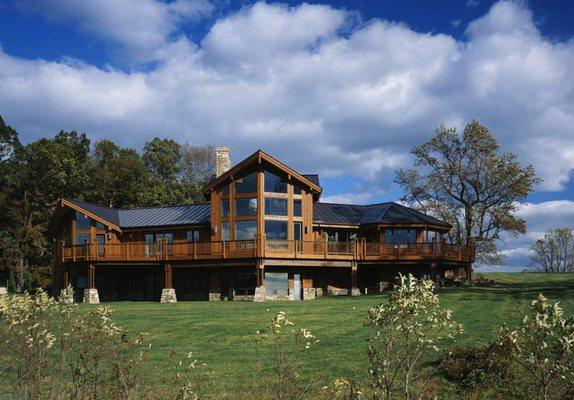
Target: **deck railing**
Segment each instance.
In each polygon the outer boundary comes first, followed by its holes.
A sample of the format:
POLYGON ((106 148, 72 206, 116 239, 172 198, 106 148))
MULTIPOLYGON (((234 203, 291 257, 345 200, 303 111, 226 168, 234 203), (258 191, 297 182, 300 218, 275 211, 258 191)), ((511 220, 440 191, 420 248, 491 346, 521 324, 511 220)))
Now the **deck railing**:
POLYGON ((129 242, 110 244, 90 244, 61 247, 59 257, 62 262, 87 261, 103 261, 118 262, 137 261, 194 260, 255 258, 259 257, 278 258, 373 261, 412 260, 439 260, 467 262, 474 262, 474 251, 471 246, 451 244, 437 242, 396 244, 367 242, 362 239, 351 242, 276 240, 266 239, 263 235, 251 240, 170 243, 161 240, 156 243, 129 242))

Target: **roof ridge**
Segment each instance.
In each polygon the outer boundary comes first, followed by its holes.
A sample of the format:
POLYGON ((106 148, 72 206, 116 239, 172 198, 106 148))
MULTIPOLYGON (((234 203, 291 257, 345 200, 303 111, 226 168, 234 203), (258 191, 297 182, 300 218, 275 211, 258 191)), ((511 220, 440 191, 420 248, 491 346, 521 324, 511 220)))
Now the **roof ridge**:
POLYGON ((119 211, 127 211, 134 210, 151 209, 164 208, 177 207, 192 206, 203 205, 207 205, 211 203, 209 202, 203 202, 199 203, 190 203, 174 204, 158 206, 147 206, 128 208, 113 208, 119 211))

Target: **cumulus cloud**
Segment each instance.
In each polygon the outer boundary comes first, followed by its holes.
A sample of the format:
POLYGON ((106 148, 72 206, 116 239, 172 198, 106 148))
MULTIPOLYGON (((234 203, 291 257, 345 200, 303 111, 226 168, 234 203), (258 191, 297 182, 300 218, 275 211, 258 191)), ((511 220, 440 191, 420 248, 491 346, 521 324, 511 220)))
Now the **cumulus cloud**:
POLYGON ((25 9, 38 13, 50 20, 57 22, 71 22, 79 28, 87 32, 119 44, 127 56, 138 61, 153 61, 162 57, 166 50, 179 40, 186 40, 183 38, 175 39, 170 36, 177 33, 181 23, 195 21, 211 12, 213 8, 212 4, 206 0, 177 0, 170 2, 164 2, 156 0, 108 0, 88 1, 66 0, 20 0, 19 4, 25 9))
MULTIPOLYGON (((225 144, 231 147, 236 161, 260 147, 298 169, 327 176, 352 175, 378 190, 389 189, 395 168, 410 165, 409 148, 429 138, 439 123, 461 127, 473 117, 489 126, 505 150, 516 151, 524 162, 532 163, 544 180, 542 189, 561 190, 574 166, 574 42, 552 42, 540 34, 528 9, 520 3, 504 1, 495 4, 486 15, 470 23, 463 42, 448 35, 417 32, 405 25, 377 19, 365 23, 353 12, 328 6, 304 4, 296 7, 259 2, 216 20, 201 41, 181 36, 180 23, 209 13, 210 3, 188 0, 169 2, 142 0, 136 7, 129 1, 76 2, 59 0, 60 7, 51 6, 49 10, 59 10, 51 18, 74 21, 80 28, 115 42, 124 50, 142 60, 152 58, 158 63, 143 72, 128 72, 110 67, 103 69, 74 60, 50 61, 21 59, 0 51, 0 109, 6 120, 20 131, 26 139, 48 135, 61 128, 87 131, 94 138, 110 137, 125 145, 138 145, 157 134, 197 143, 225 144)), ((48 3, 41 0, 24 0, 24 4, 44 13, 48 3)))

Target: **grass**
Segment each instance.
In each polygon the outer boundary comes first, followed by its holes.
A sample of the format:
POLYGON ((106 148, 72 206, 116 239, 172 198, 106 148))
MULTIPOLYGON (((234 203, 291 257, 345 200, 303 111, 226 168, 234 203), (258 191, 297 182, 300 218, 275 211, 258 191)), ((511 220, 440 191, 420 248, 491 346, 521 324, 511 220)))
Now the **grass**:
MULTIPOLYGON (((174 350, 184 354, 191 351, 214 371, 225 398, 242 398, 239 394, 250 392, 255 385, 262 385, 259 371, 264 361, 264 349, 256 341, 255 332, 266 325, 267 321, 278 311, 284 311, 297 327, 306 327, 321 340, 308 361, 307 368, 328 378, 359 376, 364 379, 367 375, 366 340, 371 331, 363 325, 369 307, 386 300, 386 295, 356 297, 322 298, 306 302, 278 302, 256 303, 226 302, 182 302, 174 304, 165 304, 142 302, 124 302, 108 303, 115 311, 114 319, 118 325, 133 333, 144 332, 149 333, 152 344, 150 364, 158 381, 170 350, 174 350)), ((482 287, 447 289, 440 292, 441 303, 453 311, 454 320, 462 323, 467 331, 460 344, 483 344, 488 342, 497 328, 505 323, 515 324, 519 319, 521 311, 526 311, 531 301, 541 292, 554 301, 560 301, 567 315, 574 314, 574 274, 549 275, 533 274, 483 274, 482 278, 495 280, 494 284, 482 287)), ((92 306, 82 305, 85 310, 92 306)))

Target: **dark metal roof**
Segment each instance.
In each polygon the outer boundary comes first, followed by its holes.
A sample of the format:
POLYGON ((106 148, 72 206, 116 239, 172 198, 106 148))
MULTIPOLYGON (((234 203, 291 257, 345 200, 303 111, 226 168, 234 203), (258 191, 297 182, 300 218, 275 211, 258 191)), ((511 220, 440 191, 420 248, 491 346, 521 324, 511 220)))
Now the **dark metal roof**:
POLYGON ((318 186, 320 186, 319 175, 317 174, 302 174, 303 177, 314 183, 318 186))
POLYGON ((107 221, 117 226, 120 226, 120 210, 113 208, 106 207, 84 201, 80 200, 70 200, 66 199, 66 200, 87 211, 98 216, 107 221))
POLYGON ((155 207, 151 207, 127 209, 119 209, 109 208, 78 200, 68 200, 72 203, 122 228, 150 227, 155 226, 189 225, 200 224, 209 224, 211 207, 209 203, 155 207))
POLYGON ((444 226, 446 228, 451 228, 449 224, 405 206, 393 202, 389 202, 370 205, 357 205, 326 203, 318 202, 314 204, 314 223, 359 225, 368 224, 423 224, 444 226))

